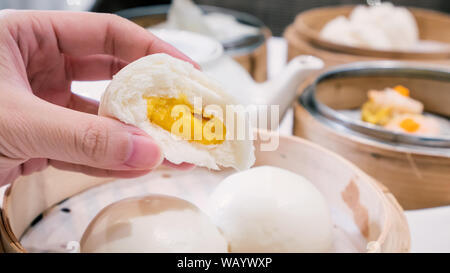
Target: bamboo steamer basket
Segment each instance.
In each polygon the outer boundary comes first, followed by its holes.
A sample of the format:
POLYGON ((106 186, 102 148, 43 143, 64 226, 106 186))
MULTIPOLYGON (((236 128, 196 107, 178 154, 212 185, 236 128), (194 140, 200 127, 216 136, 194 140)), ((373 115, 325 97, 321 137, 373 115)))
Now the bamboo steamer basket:
MULTIPOLYGON (((341 123, 337 123, 333 120, 321 114, 310 100, 311 85, 314 81, 316 85, 316 98, 334 110, 355 109, 360 107, 367 99, 367 91, 371 89, 383 89, 389 86, 402 85, 407 86, 411 91, 413 97, 424 103, 426 112, 438 114, 444 117, 450 117, 450 72, 449 67, 442 68, 439 75, 434 74, 437 69, 430 65, 421 67, 416 64, 397 62, 368 62, 337 67, 328 71, 328 76, 323 80, 312 78, 301 87, 303 93, 295 105, 295 111, 294 134, 314 142, 339 154, 353 163, 387 187, 399 201, 404 209, 418 209, 450 205, 450 146, 429 147, 424 141, 425 146, 414 143, 402 143, 401 138, 410 136, 393 134, 395 141, 383 138, 375 132, 362 132, 341 123), (348 75, 337 75, 343 71, 348 75)), ((438 139, 417 138, 418 140, 438 143, 438 139)))
MULTIPOLYGON (((450 64, 450 49, 432 52, 385 51, 347 46, 325 40, 320 37, 320 31, 329 21, 339 16, 348 16, 355 6, 345 6, 341 7, 329 7, 310 10, 302 13, 297 16, 293 24, 287 27, 284 36, 288 43, 288 58, 290 59, 298 55, 305 54, 311 54, 322 58, 325 62, 326 66, 330 66, 360 61, 378 60, 387 59, 411 61, 418 61, 442 64, 450 64)), ((436 41, 450 44, 450 16, 442 13, 416 8, 409 8, 416 20, 418 25, 420 35, 420 39, 436 41)))
MULTIPOLYGON (((261 132, 255 142, 257 165, 270 165, 280 167, 301 174, 312 182, 324 195, 330 207, 334 224, 334 250, 338 252, 406 252, 410 250, 410 238, 409 229, 402 209, 389 191, 352 164, 333 153, 300 138, 280 136, 274 133, 261 132), (279 140, 279 146, 275 151, 267 152, 261 151, 260 145, 266 143, 270 138, 279 140)), ((31 233, 41 233, 36 243, 41 245, 63 230, 70 230, 70 226, 65 226, 61 223, 48 223, 54 230, 47 230, 45 235, 45 223, 54 216, 49 208, 54 207, 53 212, 59 212, 60 206, 71 207, 74 219, 85 219, 78 223, 79 231, 71 235, 73 240, 79 240, 88 223, 102 208, 115 201, 106 198, 127 192, 129 196, 122 196, 118 198, 156 193, 170 194, 193 202, 201 208, 205 206, 208 195, 219 182, 234 171, 226 170, 219 172, 209 171, 203 168, 197 168, 188 172, 170 170, 163 167, 144 177, 132 180, 115 180, 95 178, 81 174, 49 168, 42 172, 17 179, 7 190, 4 198, 1 231, 2 242, 5 252, 27 252, 21 240, 35 217, 42 217, 42 212, 47 211, 31 233), (87 208, 99 207, 88 216, 81 215, 85 208, 75 211, 75 207, 80 208, 80 201, 88 196, 99 199, 87 204, 87 208), (70 197, 67 201, 60 202, 70 197)), ((68 222, 75 226, 77 222, 72 219, 68 222)))
MULTIPOLYGON (((263 82, 267 80, 267 39, 271 37, 271 31, 258 19, 248 14, 241 12, 213 6, 203 5, 198 6, 206 12, 219 12, 232 15, 241 22, 259 27, 263 36, 261 38, 249 40, 247 44, 239 46, 238 48, 225 48, 225 52, 246 69, 256 82, 263 82)), ((157 6, 141 7, 119 11, 117 14, 130 20, 145 28, 151 27, 166 21, 167 13, 169 9, 170 5, 155 5, 157 6)))

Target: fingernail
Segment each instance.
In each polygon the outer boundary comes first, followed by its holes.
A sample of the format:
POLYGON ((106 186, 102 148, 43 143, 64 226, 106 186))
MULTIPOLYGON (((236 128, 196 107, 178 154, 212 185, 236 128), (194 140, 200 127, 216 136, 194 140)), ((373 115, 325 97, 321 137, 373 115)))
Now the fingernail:
POLYGON ((130 156, 124 164, 130 167, 140 169, 150 169, 155 167, 161 164, 164 158, 163 157, 159 147, 156 143, 149 138, 145 136, 136 135, 132 135, 132 151, 130 156))

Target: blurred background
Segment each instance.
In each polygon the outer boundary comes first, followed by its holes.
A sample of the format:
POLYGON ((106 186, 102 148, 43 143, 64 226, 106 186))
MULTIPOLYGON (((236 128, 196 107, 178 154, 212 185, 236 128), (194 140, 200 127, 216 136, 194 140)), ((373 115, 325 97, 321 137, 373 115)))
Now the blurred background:
MULTIPOLYGON (((293 21, 294 18, 299 12, 313 8, 331 5, 348 4, 364 4, 368 2, 364 0, 254 0, 250 1, 234 0, 195 0, 194 2, 198 4, 213 5, 246 12, 255 16, 264 22, 272 31, 275 36, 281 36, 286 26, 293 21)), ((49 9, 72 10, 90 10, 98 12, 116 12, 123 9, 135 7, 165 4, 169 4, 171 0, 128 0, 126 1, 112 0, 14 0, 0 0, 0 8, 29 9, 49 9)), ((395 5, 420 7, 450 13, 450 0, 391 0, 395 5)))

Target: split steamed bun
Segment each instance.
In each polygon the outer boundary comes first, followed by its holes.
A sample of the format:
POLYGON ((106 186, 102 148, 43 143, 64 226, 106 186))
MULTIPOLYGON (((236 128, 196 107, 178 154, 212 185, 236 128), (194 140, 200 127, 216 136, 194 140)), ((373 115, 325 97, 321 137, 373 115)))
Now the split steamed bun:
MULTIPOLYGON (((184 162, 219 170, 219 166, 230 167, 240 170, 249 169, 255 161, 253 144, 248 136, 243 140, 236 140, 236 131, 233 139, 230 135, 234 128, 227 128, 227 119, 226 105, 237 105, 235 100, 206 75, 193 67, 193 65, 165 54, 154 54, 142 58, 128 65, 116 74, 103 95, 100 104, 99 114, 116 118, 123 122, 136 126, 150 135, 159 145, 166 159, 176 164, 184 162), (174 105, 183 105, 188 106, 192 113, 192 128, 204 128, 200 132, 202 141, 194 141, 194 137, 190 138, 191 134, 183 135, 189 130, 180 129, 178 135, 172 133, 171 126, 178 123, 171 116, 171 110, 174 105), (201 112, 196 105, 197 98, 201 98, 201 107, 205 110, 207 105, 215 105, 212 116, 201 112), (211 140, 207 140, 206 132, 209 127, 209 136, 211 140), (220 133, 224 139, 219 140, 220 133)), ((243 130, 249 132, 247 119, 245 115, 235 114, 235 124, 245 124, 243 130)))
POLYGON ((210 197, 210 209, 209 213, 215 223, 221 230, 228 241, 231 252, 326 252, 331 250, 332 244, 332 225, 330 213, 324 197, 311 183, 304 178, 292 172, 274 167, 262 166, 234 174, 225 179, 216 189, 210 197))
POLYGON ((161 252, 165 253, 182 252, 192 253, 207 252, 227 252, 227 242, 223 236, 209 218, 194 205, 187 201, 173 197, 161 195, 151 195, 146 197, 126 199, 115 203, 105 208, 95 217, 86 230, 81 241, 81 252, 109 253, 114 252, 143 252, 150 253, 161 252))

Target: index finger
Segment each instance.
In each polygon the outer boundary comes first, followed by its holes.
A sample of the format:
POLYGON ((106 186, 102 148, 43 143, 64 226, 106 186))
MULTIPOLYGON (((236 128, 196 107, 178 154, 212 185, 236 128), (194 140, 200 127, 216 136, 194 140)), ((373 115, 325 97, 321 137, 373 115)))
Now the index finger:
POLYGON ((127 62, 131 62, 139 58, 150 54, 159 53, 166 53, 172 56, 186 61, 191 63, 198 68, 198 64, 169 44, 161 40, 147 30, 128 20, 113 14, 106 14, 87 12, 68 12, 42 11, 37 13, 36 19, 41 20, 47 20, 50 22, 55 34, 59 48, 62 53, 74 56, 82 56, 96 54, 106 54, 114 56, 127 62))

